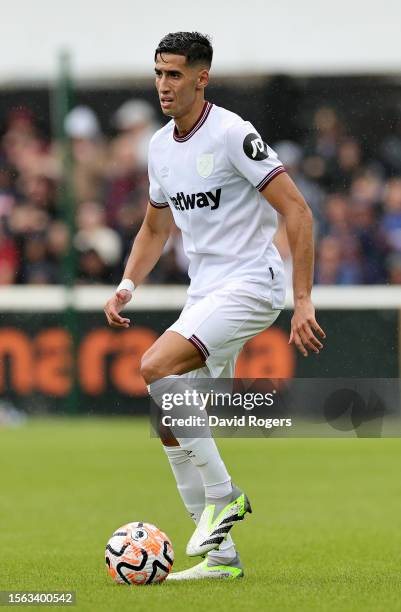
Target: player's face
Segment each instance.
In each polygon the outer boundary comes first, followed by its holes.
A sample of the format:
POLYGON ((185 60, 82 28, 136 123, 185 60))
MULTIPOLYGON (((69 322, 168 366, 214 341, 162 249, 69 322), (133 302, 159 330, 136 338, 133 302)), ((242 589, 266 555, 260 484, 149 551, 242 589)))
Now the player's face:
POLYGON ((187 66, 185 56, 166 53, 162 53, 162 57, 158 54, 155 66, 156 80, 156 85, 163 114, 173 117, 178 118, 183 116, 190 112, 192 107, 198 98, 200 92, 206 87, 208 80, 208 70, 198 65, 192 66, 187 66))

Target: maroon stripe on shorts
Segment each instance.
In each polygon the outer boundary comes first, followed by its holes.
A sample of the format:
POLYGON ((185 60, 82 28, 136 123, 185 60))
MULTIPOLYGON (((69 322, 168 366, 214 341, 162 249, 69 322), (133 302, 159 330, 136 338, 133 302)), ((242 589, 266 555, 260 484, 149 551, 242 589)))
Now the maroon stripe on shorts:
POLYGON ((204 360, 206 361, 209 355, 209 351, 208 350, 203 343, 197 336, 193 335, 187 339, 195 346, 201 355, 204 360))

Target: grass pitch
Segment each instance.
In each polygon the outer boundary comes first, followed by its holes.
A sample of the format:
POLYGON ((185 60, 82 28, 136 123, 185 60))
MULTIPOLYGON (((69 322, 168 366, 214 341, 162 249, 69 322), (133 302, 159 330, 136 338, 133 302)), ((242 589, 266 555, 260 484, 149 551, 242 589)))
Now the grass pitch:
POLYGON ((153 611, 196 612, 200 610, 227 611, 231 610, 314 611, 401 611, 401 486, 400 481, 401 439, 330 439, 220 440, 219 445, 234 480, 245 488, 252 502, 254 513, 232 530, 245 567, 245 579, 232 582, 165 583, 159 586, 133 587, 115 585, 106 573, 103 556, 105 543, 115 528, 129 521, 138 520, 154 523, 169 534, 175 550, 175 571, 192 565, 183 552, 192 527, 176 491, 170 469, 156 439, 150 439, 147 421, 134 419, 57 419, 32 421, 17 430, 0 430, 1 491, 0 496, 0 590, 77 591, 77 610, 95 612, 153 611))

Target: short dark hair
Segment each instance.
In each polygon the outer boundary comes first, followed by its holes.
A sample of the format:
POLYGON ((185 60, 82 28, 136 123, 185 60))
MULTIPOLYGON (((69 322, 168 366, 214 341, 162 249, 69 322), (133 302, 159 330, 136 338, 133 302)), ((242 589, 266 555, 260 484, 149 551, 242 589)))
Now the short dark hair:
POLYGON ((213 48, 209 36, 196 32, 176 32, 170 33, 163 37, 155 51, 155 62, 158 54, 168 53, 186 56, 187 65, 193 65, 199 63, 204 63, 210 68, 212 62, 213 52, 213 48))

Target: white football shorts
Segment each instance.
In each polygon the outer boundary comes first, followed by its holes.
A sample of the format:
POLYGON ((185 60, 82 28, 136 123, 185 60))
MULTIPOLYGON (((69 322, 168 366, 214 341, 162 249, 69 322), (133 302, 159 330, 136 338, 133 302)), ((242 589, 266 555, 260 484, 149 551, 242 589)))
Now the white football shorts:
POLYGON ((234 281, 204 297, 196 298, 190 297, 177 321, 169 327, 168 331, 176 332, 188 339, 197 349, 205 361, 205 367, 186 374, 186 378, 233 378, 236 360, 244 344, 250 339, 271 326, 277 318, 284 306, 285 289, 282 283, 270 290, 268 299, 262 296, 263 292, 259 291, 259 285, 248 281, 234 281))

